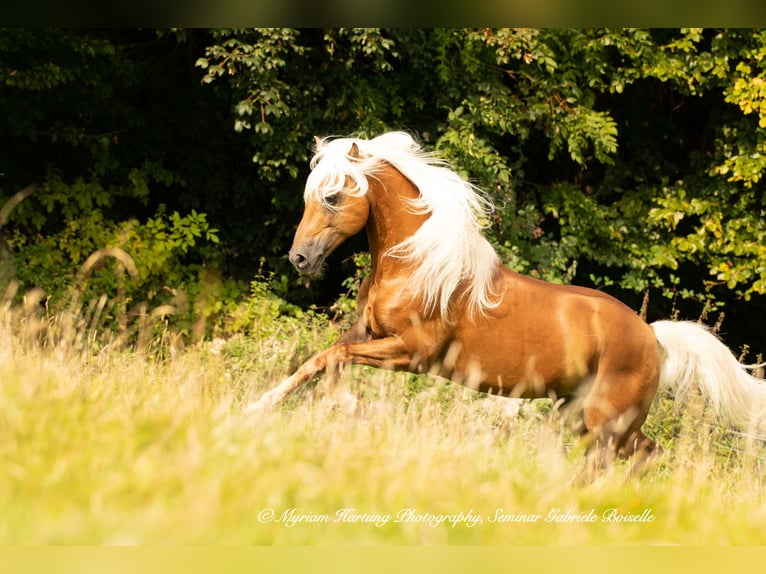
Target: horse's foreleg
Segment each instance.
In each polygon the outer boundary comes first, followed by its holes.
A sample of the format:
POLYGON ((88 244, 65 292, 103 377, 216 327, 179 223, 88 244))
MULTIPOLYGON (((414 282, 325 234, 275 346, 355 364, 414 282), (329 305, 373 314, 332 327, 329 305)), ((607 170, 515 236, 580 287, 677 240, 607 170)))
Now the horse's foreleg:
POLYGON ((335 347, 332 347, 313 356, 305 362, 290 376, 275 387, 262 395, 260 399, 248 405, 246 412, 259 412, 267 410, 271 408, 280 402, 286 397, 311 380, 316 376, 324 372, 327 366, 327 359, 335 347))
POLYGON ((307 361, 294 373, 277 386, 267 392, 259 399, 247 407, 247 412, 255 412, 268 410, 304 384, 326 370, 331 378, 337 377, 337 368, 344 364, 356 364, 396 370, 405 370, 411 367, 413 363, 413 358, 403 341, 398 336, 381 339, 350 343, 341 341, 328 349, 313 356, 307 361))
MULTIPOLYGON (((287 396, 312 379, 323 372, 327 372, 327 386, 332 390, 335 386, 341 366, 335 357, 335 350, 338 345, 360 342, 367 339, 367 332, 362 313, 360 311, 360 319, 342 334, 334 346, 313 356, 300 366, 296 372, 277 386, 264 394, 259 400, 249 404, 246 411, 251 412, 267 410, 280 402, 287 396)), ((364 280, 360 289, 359 306, 361 310, 364 306, 369 288, 368 282, 364 280)))
POLYGON ((415 367, 412 353, 401 337, 387 337, 380 339, 375 339, 359 342, 340 344, 336 347, 337 362, 341 364, 356 364, 391 370, 409 370, 415 367))
POLYGON ((400 338, 391 338, 344 343, 338 344, 335 348, 336 352, 328 356, 326 387, 329 396, 336 406, 348 414, 356 413, 358 409, 358 399, 353 393, 346 389, 339 389, 336 383, 341 365, 350 364, 363 365, 394 370, 404 370, 414 367, 413 357, 400 338))

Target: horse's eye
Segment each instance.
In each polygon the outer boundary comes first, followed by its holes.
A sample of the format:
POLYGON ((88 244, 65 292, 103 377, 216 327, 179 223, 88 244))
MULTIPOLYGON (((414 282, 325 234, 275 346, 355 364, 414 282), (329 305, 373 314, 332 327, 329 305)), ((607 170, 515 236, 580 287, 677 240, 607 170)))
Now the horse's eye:
POLYGON ((336 193, 335 194, 329 195, 325 197, 325 201, 329 206, 333 207, 337 205, 339 203, 340 199, 340 194, 336 193))

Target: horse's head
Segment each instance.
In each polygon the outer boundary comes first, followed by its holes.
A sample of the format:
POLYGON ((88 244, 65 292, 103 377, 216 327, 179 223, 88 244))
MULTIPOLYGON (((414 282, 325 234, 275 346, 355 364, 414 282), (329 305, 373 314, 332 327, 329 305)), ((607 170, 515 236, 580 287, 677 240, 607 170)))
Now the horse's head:
POLYGON ((352 142, 349 150, 338 155, 337 147, 343 140, 338 140, 324 145, 325 149, 319 151, 312 162, 313 169, 306 183, 304 213, 297 229, 289 255, 290 261, 300 273, 315 275, 321 272, 324 261, 328 255, 349 237, 359 232, 364 228, 368 218, 370 207, 366 196, 367 179, 357 165, 361 163, 357 144, 352 142))

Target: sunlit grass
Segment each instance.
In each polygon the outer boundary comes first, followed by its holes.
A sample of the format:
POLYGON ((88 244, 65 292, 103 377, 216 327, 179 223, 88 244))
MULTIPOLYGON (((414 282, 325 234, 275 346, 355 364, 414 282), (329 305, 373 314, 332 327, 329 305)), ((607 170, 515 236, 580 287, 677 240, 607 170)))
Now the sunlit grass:
POLYGON ((691 407, 676 413, 670 401, 658 401, 648 425, 666 447, 665 457, 639 477, 631 476, 631 464, 623 461, 595 474, 559 413, 544 403, 528 403, 514 416, 505 400, 478 395, 448 383, 363 368, 346 369, 340 384, 360 396, 360 410, 349 415, 313 387, 296 395, 272 413, 248 416, 243 407, 294 367, 296 350, 322 346, 331 332, 236 338, 180 348, 160 334, 140 349, 89 343, 75 325, 67 332, 65 318, 5 304, 0 323, 0 542, 7 544, 578 544, 762 544, 766 542, 766 495, 764 491, 764 448, 716 427, 691 407), (610 508, 618 517, 644 517, 639 523, 605 521, 610 508))

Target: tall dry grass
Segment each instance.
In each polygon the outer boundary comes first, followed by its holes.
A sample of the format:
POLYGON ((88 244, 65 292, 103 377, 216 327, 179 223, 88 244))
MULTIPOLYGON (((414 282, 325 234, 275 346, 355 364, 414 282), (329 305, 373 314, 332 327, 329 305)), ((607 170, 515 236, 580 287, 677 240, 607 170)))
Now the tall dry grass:
POLYGON ((254 417, 242 408, 292 369, 297 357, 322 347, 333 333, 309 328, 293 333, 261 329, 258 335, 184 346, 152 309, 114 325, 111 337, 104 316, 112 302, 102 299, 54 313, 45 309, 40 293, 32 292, 21 302, 7 294, 0 310, 0 541, 6 544, 535 544, 763 544, 766 540, 765 448, 708 422, 703 405, 690 404, 679 410, 671 400, 659 397, 646 426, 666 446, 666 455, 639 477, 631 476, 631 464, 620 462, 595 473, 562 415, 546 402, 524 403, 517 413, 509 401, 483 396, 442 381, 362 368, 346 369, 340 383, 358 395, 361 409, 349 415, 313 387, 297 395, 273 412, 254 417))

